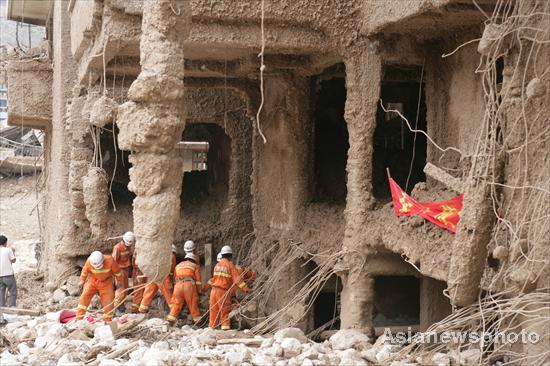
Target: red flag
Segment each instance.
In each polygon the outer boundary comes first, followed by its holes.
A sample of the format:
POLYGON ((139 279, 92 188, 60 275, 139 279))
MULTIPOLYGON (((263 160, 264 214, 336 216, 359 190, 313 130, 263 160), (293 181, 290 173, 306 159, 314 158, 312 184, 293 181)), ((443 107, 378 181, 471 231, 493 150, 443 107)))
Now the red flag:
POLYGON ((455 197, 450 200, 441 202, 418 202, 404 192, 394 180, 389 177, 389 182, 396 216, 404 215, 409 216, 417 214, 437 225, 450 231, 455 233, 459 222, 462 208, 463 194, 455 197))

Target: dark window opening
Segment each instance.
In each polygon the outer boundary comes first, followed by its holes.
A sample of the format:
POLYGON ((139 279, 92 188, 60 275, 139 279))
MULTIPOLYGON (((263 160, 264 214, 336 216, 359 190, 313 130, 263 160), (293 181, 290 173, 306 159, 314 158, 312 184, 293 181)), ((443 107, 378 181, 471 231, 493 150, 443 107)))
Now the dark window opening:
POLYGON ((323 288, 314 301, 313 312, 313 323, 314 329, 323 328, 322 330, 332 330, 340 328, 340 314, 341 304, 340 299, 341 283, 336 275, 333 275, 325 284, 323 288))
POLYGON ((184 161, 184 173, 181 200, 182 198, 182 208, 185 209, 187 205, 199 205, 210 199, 220 200, 225 198, 227 191, 229 178, 230 158, 230 139, 221 127, 215 124, 201 123, 189 125, 184 131, 182 140, 190 148, 180 149, 180 155, 184 161))
POLYGON ((315 187, 314 202, 344 203, 347 195, 346 176, 347 153, 349 148, 349 138, 347 126, 344 116, 346 93, 343 65, 339 64, 327 70, 323 74, 313 78, 313 89, 315 93, 314 114, 314 124, 315 138, 314 155, 315 187))
POLYGON ((373 321, 375 327, 386 326, 416 325, 420 323, 420 279, 413 276, 379 276, 375 278, 374 320, 373 321))
MULTIPOLYGON (((406 123, 396 112, 385 112, 379 104, 377 113, 373 144, 374 148, 373 159, 373 193, 376 198, 385 200, 391 197, 387 176, 386 168, 390 169, 392 178, 404 189, 410 194, 416 183, 426 180, 423 170, 426 162, 427 144, 424 134, 411 132, 406 123)), ((427 131, 424 84, 420 91, 421 67, 403 67, 385 66, 381 87, 381 98, 386 109, 399 111, 409 122, 413 129, 427 131)))
POLYGON ((107 124, 101 131, 102 163, 103 167, 107 174, 109 180, 108 183, 110 187, 110 193, 113 197, 109 197, 109 208, 114 211, 113 200, 116 207, 131 206, 136 195, 128 189, 128 184, 130 180, 129 175, 129 170, 131 166, 128 158, 131 152, 120 150, 116 141, 118 134, 118 126, 111 124, 107 124))

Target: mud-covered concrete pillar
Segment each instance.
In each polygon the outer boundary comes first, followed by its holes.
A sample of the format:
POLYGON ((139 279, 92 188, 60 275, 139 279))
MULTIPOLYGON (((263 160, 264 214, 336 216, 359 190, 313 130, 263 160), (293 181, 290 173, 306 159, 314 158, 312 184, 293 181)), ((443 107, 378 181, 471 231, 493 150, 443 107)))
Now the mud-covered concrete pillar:
POLYGON ((73 261, 65 256, 66 251, 73 243, 71 234, 72 222, 70 215, 66 215, 71 211, 70 199, 67 193, 69 189, 69 168, 71 147, 67 142, 69 138, 69 133, 65 128, 67 116, 67 103, 71 97, 72 87, 76 79, 77 68, 70 49, 70 18, 67 11, 68 1, 54 1, 53 6, 52 47, 56 50, 53 54, 52 111, 52 126, 46 130, 45 139, 45 192, 49 193, 42 198, 42 218, 44 246, 42 250, 41 268, 47 272, 48 281, 56 281, 60 273, 64 273, 74 265, 73 261))
POLYGON ((377 104, 379 99, 381 76, 381 60, 375 43, 369 41, 360 47, 356 47, 345 56, 347 98, 345 108, 345 118, 348 126, 349 136, 349 146, 347 164, 347 196, 345 214, 346 225, 343 243, 344 251, 348 253, 344 258, 343 267, 347 269, 343 279, 341 328, 357 328, 368 332, 372 331, 373 280, 365 272, 364 264, 366 258, 358 258, 357 253, 367 255, 364 248, 369 238, 364 237, 368 211, 372 208, 374 201, 372 194, 372 166, 373 146, 372 142, 376 121, 377 104))
POLYGON ((132 165, 128 188, 136 194, 133 204, 134 230, 136 237, 137 265, 150 279, 158 279, 169 273, 170 265, 171 248, 174 238, 174 233, 180 214, 180 197, 183 172, 182 163, 175 150, 176 143, 180 140, 185 125, 184 104, 184 57, 182 40, 185 36, 186 2, 173 2, 169 0, 145 0, 143 7, 142 34, 140 44, 141 73, 131 86, 128 93, 129 102, 125 103, 119 108, 117 123, 120 129, 118 140, 121 149, 131 151, 130 161, 132 165))

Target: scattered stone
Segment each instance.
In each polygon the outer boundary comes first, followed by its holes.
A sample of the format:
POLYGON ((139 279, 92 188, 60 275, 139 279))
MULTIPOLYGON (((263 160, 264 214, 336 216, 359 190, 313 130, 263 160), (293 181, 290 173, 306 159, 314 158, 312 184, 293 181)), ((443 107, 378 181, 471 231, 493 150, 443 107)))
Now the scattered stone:
POLYGON ((331 345, 334 350, 344 350, 352 348, 358 349, 362 350, 370 347, 369 338, 366 334, 354 329, 342 329, 337 332, 331 336, 329 340, 331 345))
POLYGON ((286 338, 292 338, 297 339, 300 343, 304 343, 308 342, 308 339, 300 328, 286 328, 276 332, 274 336, 274 339, 279 342, 286 338))
POLYGON ((294 357, 300 354, 302 349, 302 346, 299 340, 295 338, 284 338, 280 343, 280 347, 282 348, 283 352, 285 358, 289 358, 294 357))
POLYGON ((49 293, 53 293, 56 290, 57 286, 52 282, 47 282, 45 286, 46 291, 51 292, 49 293))
POLYGON ((451 357, 448 355, 444 353, 438 353, 440 352, 433 354, 432 360, 435 366, 450 366, 451 364, 451 357))
POLYGON ((526 94, 528 98, 541 97, 539 96, 545 95, 544 94, 546 90, 544 83, 543 84, 539 78, 533 78, 528 84, 526 90, 526 94))
POLYGON ((260 354, 258 354, 252 358, 252 365, 257 366, 267 366, 274 365, 274 362, 272 357, 266 355, 260 354))
POLYGON ((52 296, 51 299, 54 303, 58 303, 62 300, 67 296, 65 292, 61 289, 59 288, 54 291, 52 296))
POLYGON ((114 344, 115 341, 114 338, 111 326, 109 325, 98 326, 94 331, 94 341, 97 343, 101 343, 114 344))

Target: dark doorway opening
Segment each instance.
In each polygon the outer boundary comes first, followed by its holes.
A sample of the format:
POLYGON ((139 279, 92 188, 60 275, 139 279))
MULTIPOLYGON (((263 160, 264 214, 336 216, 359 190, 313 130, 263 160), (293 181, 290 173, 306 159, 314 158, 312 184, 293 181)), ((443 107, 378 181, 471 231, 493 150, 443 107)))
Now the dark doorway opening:
POLYGON ((182 140, 187 143, 197 142, 187 151, 192 154, 186 154, 186 150, 179 151, 184 161, 184 173, 181 199, 183 208, 189 205, 200 205, 205 202, 211 200, 220 200, 225 198, 227 193, 228 187, 230 163, 230 155, 231 143, 223 128, 215 124, 204 123, 190 124, 184 131, 182 140), (199 146, 204 143, 205 149, 199 146))
POLYGON ((420 279, 413 276, 376 276, 375 281, 374 317, 373 322, 375 327, 384 326, 416 325, 420 323, 420 279))
MULTIPOLYGON (((396 112, 384 112, 379 103, 373 142, 374 147, 373 160, 373 193, 376 198, 385 200, 391 197, 386 169, 389 168, 393 179, 404 189, 410 193, 415 184, 426 180, 423 170, 426 162, 427 140, 423 134, 411 132, 404 120, 396 112)), ((422 73, 421 67, 411 66, 385 66, 381 87, 381 98, 386 109, 399 111, 409 122, 413 129, 426 131, 427 127, 424 85, 421 85, 422 73)))
POLYGON ((313 88, 315 97, 314 110, 314 122, 315 140, 314 153, 315 187, 314 201, 318 202, 339 203, 344 203, 347 195, 346 176, 347 153, 349 148, 349 138, 347 126, 344 116, 344 111, 346 98, 345 75, 344 64, 339 64, 328 69, 322 74, 313 78, 313 88))
POLYGON ((320 292, 317 296, 314 302, 313 313, 313 328, 317 329, 323 326, 323 330, 331 330, 340 328, 340 311, 341 305, 340 301, 341 283, 336 275, 333 275, 325 284, 320 292))
POLYGON ((117 208, 122 207, 131 206, 136 195, 127 188, 130 180, 129 175, 129 170, 131 166, 129 159, 130 152, 120 150, 116 142, 119 130, 117 126, 111 123, 102 128, 100 136, 101 142, 102 166, 105 170, 108 176, 110 189, 109 208, 114 211, 113 202, 117 208))

